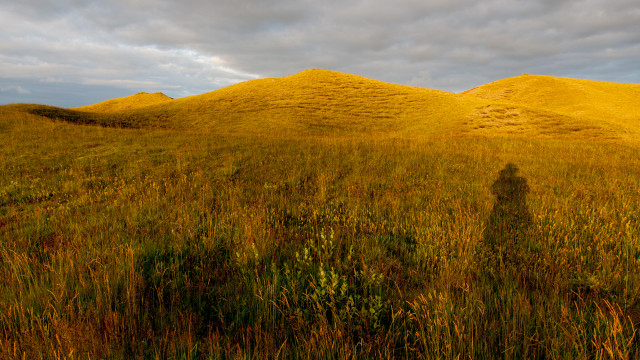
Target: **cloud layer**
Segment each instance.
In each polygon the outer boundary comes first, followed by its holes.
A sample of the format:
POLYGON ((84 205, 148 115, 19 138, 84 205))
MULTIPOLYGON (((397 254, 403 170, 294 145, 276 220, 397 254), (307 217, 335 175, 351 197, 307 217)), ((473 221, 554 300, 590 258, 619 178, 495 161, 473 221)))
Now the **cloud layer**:
POLYGON ((162 91, 173 98, 202 93, 245 80, 288 75, 310 68, 321 68, 352 73, 394 83, 421 86, 456 92, 505 77, 529 73, 621 82, 640 83, 640 3, 636 0, 576 0, 572 1, 486 0, 408 0, 392 1, 370 0, 311 1, 307 0, 186 0, 182 1, 156 0, 24 0, 0 2, 0 103, 34 102, 65 106, 79 106, 141 91, 162 91))

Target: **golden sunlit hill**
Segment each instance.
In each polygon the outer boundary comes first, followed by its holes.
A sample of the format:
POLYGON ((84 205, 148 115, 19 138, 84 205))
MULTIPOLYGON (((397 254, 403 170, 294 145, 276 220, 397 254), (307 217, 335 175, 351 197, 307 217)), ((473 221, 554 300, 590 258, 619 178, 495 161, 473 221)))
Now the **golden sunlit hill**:
POLYGON ((608 128, 622 134, 637 136, 640 130, 640 85, 586 80, 524 74, 520 76, 505 79, 483 85, 462 93, 470 95, 495 103, 503 103, 515 106, 523 106, 540 111, 550 111, 577 119, 585 125, 589 124, 608 128))
POLYGON ((640 111, 632 105, 640 102, 640 86, 528 75, 502 80, 459 94, 436 90, 393 84, 344 73, 313 69, 290 76, 247 81, 201 95, 172 99, 161 93, 151 94, 143 93, 73 109, 63 109, 34 105, 23 108, 33 114, 80 124, 140 128, 166 128, 223 133, 291 135, 335 135, 368 134, 415 136, 451 135, 512 136, 566 138, 638 138, 640 134, 640 111))
POLYGON ((308 70, 298 74, 281 78, 258 79, 241 83, 201 95, 179 99, 146 110, 170 115, 181 127, 238 132, 260 132, 269 131, 314 134, 320 133, 393 132, 428 134, 455 129, 467 114, 482 101, 447 92, 392 84, 348 74, 322 70, 308 70))
POLYGON ((172 100, 161 94, 140 94, 74 109, 31 104, 0 105, 0 359, 282 358, 287 359, 640 359, 640 141, 637 86, 531 76, 506 79, 461 94, 392 84, 338 72, 310 70, 292 76, 248 81, 200 95, 172 100))
POLYGON ((75 108, 73 110, 96 113, 109 113, 130 110, 158 104, 173 100, 169 97, 160 92, 156 93, 150 93, 142 92, 137 94, 121 98, 113 99, 91 105, 75 108))

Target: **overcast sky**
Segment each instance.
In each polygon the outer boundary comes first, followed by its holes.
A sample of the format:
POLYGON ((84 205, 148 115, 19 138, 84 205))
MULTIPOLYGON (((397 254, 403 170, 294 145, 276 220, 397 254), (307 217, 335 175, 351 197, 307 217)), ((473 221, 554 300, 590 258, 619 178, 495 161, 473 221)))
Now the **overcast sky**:
POLYGON ((290 75, 312 67, 351 73, 389 82, 459 92, 499 79, 527 73, 640 84, 640 0, 247 0, 0 0, 0 104, 22 102, 47 104, 68 107, 84 105, 141 92, 162 92, 174 98, 203 93, 246 80, 290 75))

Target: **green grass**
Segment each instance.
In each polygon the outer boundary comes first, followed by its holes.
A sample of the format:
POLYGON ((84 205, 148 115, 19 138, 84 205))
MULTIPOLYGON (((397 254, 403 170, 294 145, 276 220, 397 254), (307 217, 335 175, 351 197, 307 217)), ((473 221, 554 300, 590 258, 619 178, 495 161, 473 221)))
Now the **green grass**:
POLYGON ((0 114, 0 297, 0 358, 54 359, 59 358, 368 358, 473 358, 630 359, 640 357, 638 327, 640 323, 640 161, 638 143, 494 137, 421 137, 247 136, 182 131, 109 128, 54 121, 4 108, 0 114), (526 201, 533 221, 514 244, 487 246, 484 236, 495 201, 490 188, 507 162, 515 163, 531 189, 526 201))

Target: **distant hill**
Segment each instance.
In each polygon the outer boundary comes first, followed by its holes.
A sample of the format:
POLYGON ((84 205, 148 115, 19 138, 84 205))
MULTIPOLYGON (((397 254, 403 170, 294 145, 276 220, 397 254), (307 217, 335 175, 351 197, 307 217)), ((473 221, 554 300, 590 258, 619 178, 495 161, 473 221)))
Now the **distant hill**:
POLYGON ((98 113, 109 113, 130 110, 171 101, 173 99, 160 92, 156 93, 150 93, 142 92, 137 94, 121 98, 113 99, 91 105, 79 107, 74 109, 80 111, 98 113))
POLYGON ((363 134, 392 134, 418 136, 445 135, 497 135, 588 138, 640 138, 640 86, 532 75, 525 75, 501 80, 458 94, 436 90, 391 84, 354 75, 331 71, 313 69, 286 77, 252 80, 200 95, 176 99, 172 99, 161 93, 151 94, 143 93, 73 109, 63 109, 34 105, 23 107, 33 114, 77 123, 110 126, 144 128, 167 128, 224 133, 290 135, 363 134))

